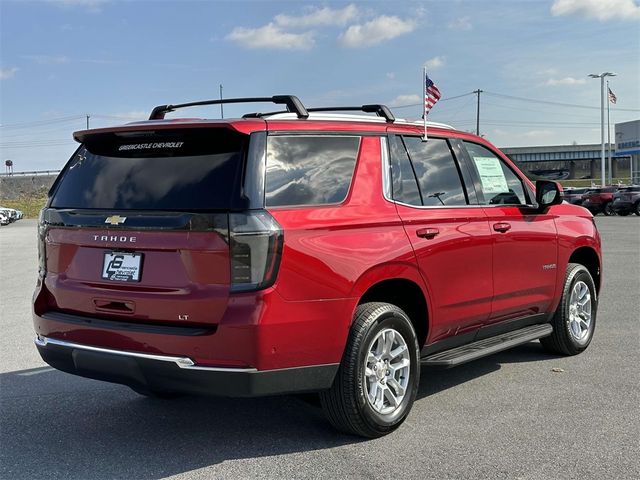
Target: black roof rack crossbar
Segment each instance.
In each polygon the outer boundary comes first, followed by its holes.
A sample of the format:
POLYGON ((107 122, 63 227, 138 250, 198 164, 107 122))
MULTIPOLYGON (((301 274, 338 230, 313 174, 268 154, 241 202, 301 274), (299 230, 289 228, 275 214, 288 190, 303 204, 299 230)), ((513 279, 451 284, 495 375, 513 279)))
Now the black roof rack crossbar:
POLYGON ((348 107, 344 106, 340 107, 320 107, 307 109, 308 112, 320 112, 343 111, 361 111, 367 113, 376 113, 378 117, 383 117, 388 122, 392 123, 395 121, 395 117, 391 111, 386 105, 378 104, 369 104, 360 106, 348 107))
MULTIPOLYGON (((376 113, 378 117, 383 117, 388 122, 392 123, 395 121, 395 117, 388 107, 386 105, 378 104, 369 104, 371 105, 356 106, 350 107, 346 106, 334 107, 315 107, 306 109, 307 112, 327 112, 350 111, 361 111, 367 113, 376 113)), ((254 112, 243 115, 243 118, 262 118, 268 116, 285 113, 289 113, 285 111, 275 111, 273 112, 254 112)))
POLYGON ((218 100, 211 100, 172 105, 161 105, 154 108, 148 120, 159 120, 164 119, 166 113, 171 112, 177 109, 195 106, 212 105, 240 103, 246 103, 267 102, 277 104, 282 104, 286 105, 288 111, 296 114, 298 118, 308 118, 308 111, 302 103, 296 96, 290 95, 276 95, 278 96, 266 97, 234 98, 218 100))

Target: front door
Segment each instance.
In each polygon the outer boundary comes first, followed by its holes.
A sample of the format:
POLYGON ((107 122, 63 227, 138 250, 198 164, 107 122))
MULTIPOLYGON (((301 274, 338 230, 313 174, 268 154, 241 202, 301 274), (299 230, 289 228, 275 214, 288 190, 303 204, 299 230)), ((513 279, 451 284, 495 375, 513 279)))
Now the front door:
POLYGON ((494 293, 489 324, 507 320, 547 312, 553 300, 556 285, 557 269, 558 242, 555 223, 552 215, 540 213, 533 207, 532 193, 528 190, 522 178, 496 153, 484 146, 469 142, 463 142, 472 168, 478 177, 480 187, 479 200, 483 205, 491 230, 493 250, 493 283, 494 293))

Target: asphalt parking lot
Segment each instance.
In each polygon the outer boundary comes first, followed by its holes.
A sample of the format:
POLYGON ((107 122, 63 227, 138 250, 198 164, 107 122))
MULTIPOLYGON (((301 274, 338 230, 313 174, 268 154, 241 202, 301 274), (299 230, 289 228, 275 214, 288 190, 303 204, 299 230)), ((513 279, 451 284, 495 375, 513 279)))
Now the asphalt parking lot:
POLYGON ((316 407, 294 397, 251 399, 182 398, 168 401, 143 398, 125 387, 76 377, 47 368, 33 345, 30 302, 37 271, 36 221, 24 220, 0 229, 0 477, 4 479, 49 478, 77 479, 342 478, 377 478, 632 479, 640 478, 640 217, 597 217, 604 244, 605 280, 594 341, 584 354, 571 358, 549 356, 536 342, 447 371, 424 371, 418 398, 406 423, 397 432, 378 440, 366 441, 334 432, 316 407))

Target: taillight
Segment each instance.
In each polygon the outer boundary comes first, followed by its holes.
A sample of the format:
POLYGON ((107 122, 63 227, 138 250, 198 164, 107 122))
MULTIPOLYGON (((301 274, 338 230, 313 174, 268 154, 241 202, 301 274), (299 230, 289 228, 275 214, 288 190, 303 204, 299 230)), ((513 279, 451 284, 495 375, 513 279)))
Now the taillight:
POLYGON ((283 243, 283 232, 280 226, 267 211, 250 211, 243 213, 233 213, 229 215, 229 234, 231 273, 231 291, 240 292, 259 290, 271 286, 275 281, 279 266, 283 243))
POLYGON ((40 279, 44 278, 46 274, 46 245, 45 245, 48 226, 45 220, 45 209, 42 209, 39 214, 38 225, 38 260, 39 264, 38 273, 40 279))

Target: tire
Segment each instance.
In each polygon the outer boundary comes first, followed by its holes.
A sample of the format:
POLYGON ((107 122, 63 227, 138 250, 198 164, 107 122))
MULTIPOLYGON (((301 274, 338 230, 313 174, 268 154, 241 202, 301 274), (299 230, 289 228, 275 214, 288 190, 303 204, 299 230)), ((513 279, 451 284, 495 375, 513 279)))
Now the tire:
POLYGON ((603 207, 602 212, 603 212, 605 216, 611 216, 615 215, 615 213, 612 208, 612 202, 607 202, 603 207))
POLYGON ((631 212, 627 210, 621 210, 616 212, 616 214, 620 216, 628 216, 631 212))
POLYGON ((347 433, 369 438, 381 437, 397 429, 405 420, 411 409, 418 389, 420 373, 419 348, 414 328, 406 313, 392 304, 373 302, 362 304, 357 308, 341 364, 331 389, 319 393, 321 405, 330 423, 337 429, 347 433), (406 349, 391 357, 390 352, 396 352, 404 345, 406 349), (396 399, 397 405, 392 404, 391 397, 396 399), (394 365, 397 371, 392 371, 394 365))
POLYGON ((640 201, 634 205, 634 211, 635 215, 640 216, 640 201))
POLYGON ((553 333, 548 337, 539 340, 545 349, 553 353, 568 355, 576 355, 587 349, 592 339, 595 331, 598 301, 595 285, 590 273, 583 265, 570 263, 567 268, 561 301, 552 319, 553 333), (587 301, 582 306, 578 306, 586 297, 587 301), (588 322, 585 314, 589 310, 588 322))

